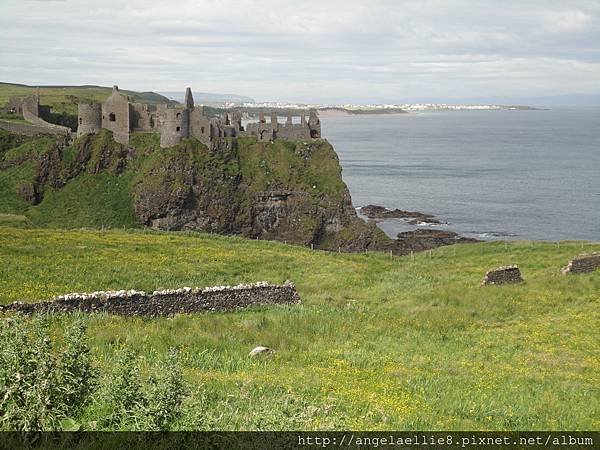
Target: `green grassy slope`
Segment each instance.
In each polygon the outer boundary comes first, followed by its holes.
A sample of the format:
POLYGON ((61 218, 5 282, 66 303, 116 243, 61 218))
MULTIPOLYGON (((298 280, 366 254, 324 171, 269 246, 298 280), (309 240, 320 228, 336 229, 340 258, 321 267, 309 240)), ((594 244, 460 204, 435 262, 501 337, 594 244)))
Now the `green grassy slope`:
POLYGON ((47 137, 35 138, 20 137, 0 130, 0 143, 5 143, 0 148, 0 214, 23 215, 30 222, 39 226, 82 227, 132 227, 136 225, 131 198, 131 186, 134 176, 133 170, 118 174, 110 164, 115 148, 114 142, 107 143, 100 136, 96 145, 90 149, 89 169, 70 179, 68 175, 76 164, 76 149, 71 147, 58 151, 53 140, 47 137), (35 205, 30 204, 18 195, 21 186, 35 183, 49 168, 52 173, 51 177, 53 182, 37 183, 44 194, 42 203, 35 205), (88 173, 95 171, 100 164, 107 165, 98 173, 88 173), (52 164, 54 154, 60 159, 52 164))
POLYGON ((41 224, 48 227, 78 228, 84 226, 90 228, 123 227, 132 228, 137 225, 130 197, 130 190, 133 174, 129 172, 120 176, 103 173, 95 175, 85 174, 80 175, 62 189, 49 191, 40 205, 28 209, 27 216, 34 224, 41 224))
MULTIPOLYGON (((381 254, 335 254, 275 243, 198 234, 108 231, 67 231, 0 228, 0 303, 41 300, 65 292, 131 288, 147 290, 268 280, 272 282, 295 281, 303 301, 302 305, 265 307, 230 313, 215 313, 148 319, 93 315, 89 331, 95 363, 110 368, 117 348, 124 343, 139 353, 141 364, 151 364, 171 346, 179 347, 191 393, 177 428, 226 429, 554 429, 599 429, 600 421, 600 273, 566 277, 559 274, 559 268, 581 251, 600 250, 600 244, 564 243, 486 243, 446 247, 415 257, 390 258, 381 254), (518 262, 526 281, 522 285, 478 287, 485 271, 493 267, 518 262), (255 345, 267 345, 278 350, 272 358, 251 359, 246 355, 255 345)), ((57 328, 71 323, 60 315, 52 320, 57 328)))
MULTIPOLYGON (((103 102, 110 94, 113 88, 107 87, 87 85, 81 86, 42 86, 38 87, 19 84, 6 83, 0 82, 0 105, 6 104, 10 97, 16 97, 32 95, 39 91, 41 104, 52 106, 53 112, 71 114, 77 114, 77 103, 81 101, 88 101, 103 102)), ((169 103, 169 99, 159 94, 152 92, 138 92, 126 90, 121 91, 130 96, 134 102, 138 102, 150 104, 169 103)))

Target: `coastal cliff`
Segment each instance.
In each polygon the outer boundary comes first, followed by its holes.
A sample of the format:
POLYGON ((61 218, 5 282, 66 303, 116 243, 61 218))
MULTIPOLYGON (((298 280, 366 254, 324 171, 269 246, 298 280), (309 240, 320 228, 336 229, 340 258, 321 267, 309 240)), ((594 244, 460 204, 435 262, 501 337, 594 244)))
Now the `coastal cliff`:
POLYGON ((129 144, 125 146, 114 141, 110 132, 103 130, 95 135, 84 135, 66 148, 48 137, 27 138, 4 132, 0 135, 0 213, 25 215, 35 226, 70 228, 90 227, 95 228, 147 227, 163 230, 195 230, 263 239, 276 240, 323 249, 349 251, 382 250, 400 253, 462 241, 455 236, 447 236, 445 241, 433 239, 430 244, 413 245, 411 238, 391 240, 375 225, 366 223, 357 216, 348 190, 341 176, 341 167, 333 147, 325 140, 259 142, 254 138, 222 138, 207 146, 194 139, 188 139, 168 149, 160 149, 158 136, 151 134, 133 134, 129 144))

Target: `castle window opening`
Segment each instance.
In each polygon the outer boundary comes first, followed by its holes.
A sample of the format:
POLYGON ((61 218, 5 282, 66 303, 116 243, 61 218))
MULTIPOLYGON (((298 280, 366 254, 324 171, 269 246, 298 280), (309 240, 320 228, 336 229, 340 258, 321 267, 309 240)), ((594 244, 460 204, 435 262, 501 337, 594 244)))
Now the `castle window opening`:
POLYGON ((109 121, 113 122, 116 121, 116 117, 115 113, 110 113, 109 116, 109 121))
POLYGON ((176 116, 177 119, 180 119, 181 117, 181 113, 177 113, 176 116))
POLYGON ((310 132, 311 138, 316 138, 320 137, 318 135, 318 131, 316 130, 311 130, 310 132))
POLYGON ((178 126, 176 127, 176 131, 180 132, 178 131, 180 131, 180 127, 178 126))
POLYGON ((82 125, 82 118, 79 118, 79 125, 82 125))
POLYGON ((205 132, 205 128, 203 125, 201 128, 201 133, 204 134, 205 132))

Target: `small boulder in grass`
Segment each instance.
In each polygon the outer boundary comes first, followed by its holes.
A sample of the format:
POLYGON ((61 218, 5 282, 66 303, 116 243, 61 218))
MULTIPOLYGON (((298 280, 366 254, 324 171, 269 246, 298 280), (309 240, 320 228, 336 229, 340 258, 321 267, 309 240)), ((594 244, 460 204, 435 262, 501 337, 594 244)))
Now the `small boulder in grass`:
POLYGON ((256 347, 250 351, 249 356, 251 357, 255 357, 261 354, 269 354, 274 353, 274 350, 270 348, 263 346, 258 346, 256 347))
POLYGON ((517 283, 524 282, 519 269, 517 265, 508 266, 502 267, 488 271, 485 276, 480 286, 488 285, 492 285, 512 283, 517 283))

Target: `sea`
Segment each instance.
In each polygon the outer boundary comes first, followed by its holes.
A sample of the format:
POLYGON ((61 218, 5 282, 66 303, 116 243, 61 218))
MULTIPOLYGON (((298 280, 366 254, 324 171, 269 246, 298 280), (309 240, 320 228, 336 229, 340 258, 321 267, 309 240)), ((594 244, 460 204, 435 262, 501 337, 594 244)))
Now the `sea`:
MULTIPOLYGON (((343 169, 342 177, 350 190, 355 208, 371 204, 432 214, 445 224, 425 227, 453 231, 462 235, 491 240, 586 240, 600 242, 600 108, 574 108, 562 107, 543 110, 465 110, 435 111, 390 115, 357 115, 321 117, 322 134, 335 148, 343 169)), ((390 236, 417 228, 402 219, 390 219, 377 224, 390 236)))

